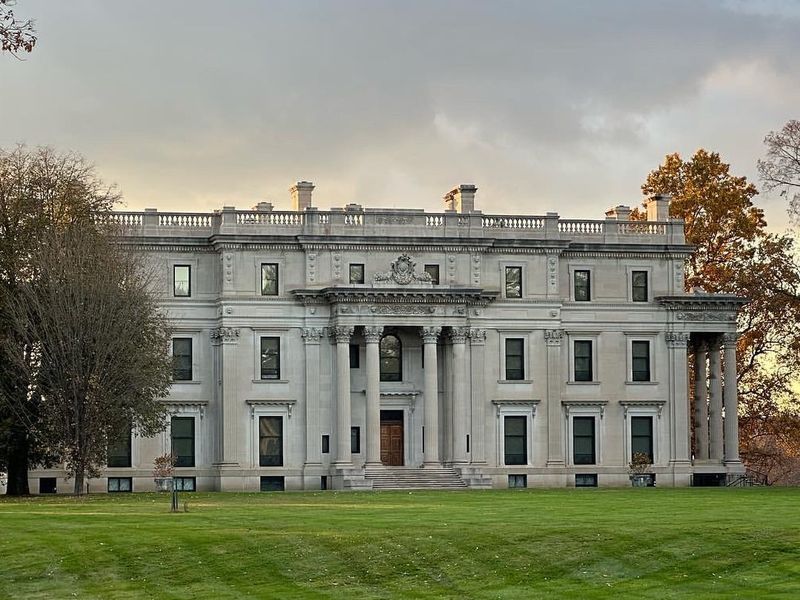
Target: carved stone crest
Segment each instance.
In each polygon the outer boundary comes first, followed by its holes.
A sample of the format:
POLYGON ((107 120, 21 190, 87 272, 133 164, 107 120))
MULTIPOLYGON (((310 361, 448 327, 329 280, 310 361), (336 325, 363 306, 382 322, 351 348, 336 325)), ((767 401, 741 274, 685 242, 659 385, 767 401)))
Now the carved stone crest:
POLYGON ((390 271, 382 273, 376 273, 374 276, 374 282, 394 282, 400 285, 407 285, 413 282, 431 283, 432 279, 428 272, 416 273, 416 263, 408 254, 404 253, 391 263, 390 271))

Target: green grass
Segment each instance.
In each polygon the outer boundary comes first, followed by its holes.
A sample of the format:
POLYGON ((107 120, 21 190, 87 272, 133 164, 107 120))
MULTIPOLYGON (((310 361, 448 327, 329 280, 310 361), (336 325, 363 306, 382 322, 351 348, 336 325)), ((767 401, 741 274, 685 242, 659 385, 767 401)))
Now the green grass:
POLYGON ((755 488, 751 489, 627 489, 458 492, 209 494, 183 494, 190 512, 169 514, 167 497, 148 494, 96 496, 80 499, 57 497, 0 500, 0 598, 230 598, 253 597, 296 598, 546 598, 560 597, 711 598, 800 598, 800 489, 755 488))

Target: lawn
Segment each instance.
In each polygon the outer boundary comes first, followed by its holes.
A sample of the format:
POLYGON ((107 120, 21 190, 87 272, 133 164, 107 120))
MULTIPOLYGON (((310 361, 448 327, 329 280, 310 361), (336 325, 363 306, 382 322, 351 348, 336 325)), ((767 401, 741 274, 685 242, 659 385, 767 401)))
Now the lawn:
POLYGON ((18 500, 0 499, 0 598, 230 598, 253 597, 298 598, 536 598, 541 597, 736 598, 800 598, 800 488, 704 489, 525 490, 458 492, 183 494, 189 511, 170 515, 168 497, 149 494, 91 496, 84 499, 41 497, 18 500))

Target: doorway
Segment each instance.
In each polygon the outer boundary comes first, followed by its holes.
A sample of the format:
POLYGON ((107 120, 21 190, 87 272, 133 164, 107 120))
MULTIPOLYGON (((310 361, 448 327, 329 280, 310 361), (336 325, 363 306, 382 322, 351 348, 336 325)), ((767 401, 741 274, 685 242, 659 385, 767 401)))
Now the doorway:
POLYGON ((404 416, 402 410, 382 410, 380 414, 381 454, 381 461, 384 465, 393 466, 402 466, 404 463, 404 416))

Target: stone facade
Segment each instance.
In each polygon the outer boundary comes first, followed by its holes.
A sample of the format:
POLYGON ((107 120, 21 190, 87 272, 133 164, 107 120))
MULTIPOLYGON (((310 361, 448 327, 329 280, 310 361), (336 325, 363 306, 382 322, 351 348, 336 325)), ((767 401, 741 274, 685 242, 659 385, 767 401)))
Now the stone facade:
MULTIPOLYGON (((445 196, 445 213, 361 208, 358 204, 322 212, 311 205, 312 183, 300 182, 291 189, 294 211, 277 211, 265 203, 246 211, 228 207, 213 213, 116 212, 108 217, 127 227, 125 241, 147 255, 161 278, 162 303, 174 326, 177 377, 167 402, 174 418, 164 434, 150 440, 133 437, 126 463, 124 455, 91 485, 100 489, 153 490, 152 458, 176 448, 186 466, 176 467, 183 486, 200 490, 315 489, 370 489, 376 473, 401 467, 434 473, 443 470, 473 487, 630 485, 627 467, 634 449, 649 451, 658 485, 687 486, 697 474, 724 478, 744 471, 738 457, 735 356, 736 317, 741 298, 684 292, 683 263, 690 254, 681 221, 668 219, 668 198, 655 198, 648 207, 648 221, 630 221, 628 207, 614 207, 602 221, 566 220, 551 212, 543 216, 486 215, 475 209, 475 186, 461 185, 445 196), (690 407, 688 355, 698 364, 691 384, 698 401, 690 407)), ((55 470, 32 472, 32 491, 38 489, 35 479, 64 476, 55 470)))

